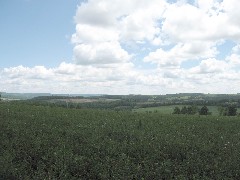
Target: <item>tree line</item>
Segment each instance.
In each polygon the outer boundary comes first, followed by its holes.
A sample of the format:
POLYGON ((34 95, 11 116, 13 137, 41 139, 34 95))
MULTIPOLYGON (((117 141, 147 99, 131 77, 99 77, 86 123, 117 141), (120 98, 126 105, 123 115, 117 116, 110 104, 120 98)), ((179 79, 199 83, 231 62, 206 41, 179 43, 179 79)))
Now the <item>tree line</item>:
MULTIPOLYGON (((174 109, 172 114, 185 114, 192 115, 196 114, 203 115, 211 115, 212 113, 212 111, 211 113, 206 105, 202 106, 200 109, 196 106, 192 105, 190 106, 183 106, 180 110, 180 108, 176 106, 174 109)), ((219 115, 224 116, 234 116, 238 115, 237 110, 237 106, 233 104, 223 107, 218 107, 219 115)))
POLYGON ((193 105, 191 106, 183 106, 180 110, 180 108, 176 106, 174 109, 172 114, 186 114, 193 115, 199 113, 199 115, 209 115, 212 113, 210 112, 209 111, 208 107, 204 105, 204 106, 199 109, 197 106, 193 106, 193 105))

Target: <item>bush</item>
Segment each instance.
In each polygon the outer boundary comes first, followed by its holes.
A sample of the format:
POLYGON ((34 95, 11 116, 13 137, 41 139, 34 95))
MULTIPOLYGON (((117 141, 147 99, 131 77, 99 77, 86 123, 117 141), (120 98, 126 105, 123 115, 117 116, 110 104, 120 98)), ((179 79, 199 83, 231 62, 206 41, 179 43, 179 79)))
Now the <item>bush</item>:
POLYGON ((230 105, 226 106, 228 107, 220 107, 218 108, 219 112, 219 115, 226 116, 236 116, 237 114, 237 106, 233 104, 230 105))
POLYGON ((199 115, 208 115, 210 113, 208 111, 210 110, 206 107, 208 106, 203 106, 199 111, 199 115))
POLYGON ((174 114, 181 114, 181 111, 179 107, 175 107, 173 113, 174 114))

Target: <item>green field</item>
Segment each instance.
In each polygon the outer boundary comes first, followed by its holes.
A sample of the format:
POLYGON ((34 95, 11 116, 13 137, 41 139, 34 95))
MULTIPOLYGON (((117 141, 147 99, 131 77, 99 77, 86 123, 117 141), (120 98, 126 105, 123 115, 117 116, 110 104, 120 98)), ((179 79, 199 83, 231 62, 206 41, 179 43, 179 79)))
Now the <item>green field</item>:
POLYGON ((197 116, 173 115, 154 113, 149 114, 145 113, 119 112, 94 110, 68 109, 56 107, 33 106, 22 104, 4 103, 0 103, 0 179, 240 179, 240 150, 240 117, 197 116))
MULTIPOLYGON (((180 108, 181 108, 185 105, 171 105, 169 106, 152 107, 146 108, 133 109, 133 112, 145 113, 149 112, 153 113, 168 114, 172 114, 174 109, 176 106, 180 108)), ((209 110, 210 113, 211 111, 213 116, 217 116, 219 115, 218 108, 217 106, 207 106, 209 110)), ((198 106, 199 110, 202 106, 198 106)), ((238 108, 238 112, 240 112, 240 108, 238 108)))

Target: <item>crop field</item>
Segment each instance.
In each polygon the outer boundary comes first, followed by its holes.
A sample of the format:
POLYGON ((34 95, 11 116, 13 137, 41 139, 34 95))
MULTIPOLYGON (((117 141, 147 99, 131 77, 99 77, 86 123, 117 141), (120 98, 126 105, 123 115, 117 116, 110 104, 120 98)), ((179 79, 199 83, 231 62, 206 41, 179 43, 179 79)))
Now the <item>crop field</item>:
POLYGON ((130 112, 78 109, 69 109, 57 107, 37 106, 29 105, 22 103, 9 102, 0 104, 0 179, 240 179, 240 117, 201 116, 179 115, 170 115, 158 113, 134 113, 130 112))

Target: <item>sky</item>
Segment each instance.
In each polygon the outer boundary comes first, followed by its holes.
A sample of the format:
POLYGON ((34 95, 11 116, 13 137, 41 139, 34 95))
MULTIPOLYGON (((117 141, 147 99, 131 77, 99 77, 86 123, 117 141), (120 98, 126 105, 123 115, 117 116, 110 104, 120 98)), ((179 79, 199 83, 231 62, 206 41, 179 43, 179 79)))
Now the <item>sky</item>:
POLYGON ((111 0, 40 0, 0 0, 0 92, 40 93, 109 94, 145 94, 194 93, 240 93, 240 0, 234 0, 111 0))

